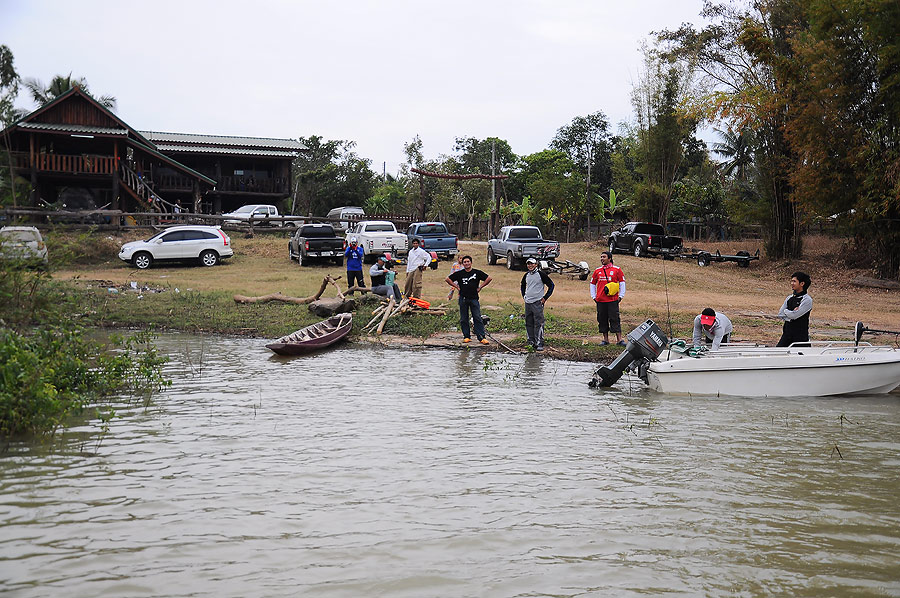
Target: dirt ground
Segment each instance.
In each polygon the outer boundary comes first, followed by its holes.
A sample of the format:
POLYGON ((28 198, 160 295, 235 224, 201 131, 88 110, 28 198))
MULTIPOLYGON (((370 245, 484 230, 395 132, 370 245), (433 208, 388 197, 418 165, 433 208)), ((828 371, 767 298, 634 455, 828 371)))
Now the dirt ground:
MULTIPOLYGON (((810 293, 814 300, 811 324, 813 338, 849 338, 852 325, 858 320, 875 329, 900 330, 900 291, 850 286, 849 281, 859 275, 870 276, 871 272, 849 269, 836 260, 842 250, 843 240, 823 237, 809 237, 804 240, 805 254, 802 260, 772 261, 764 257, 743 269, 732 263, 715 263, 703 268, 692 260, 665 261, 659 258, 640 258, 616 254, 614 263, 624 270, 628 290, 621 306, 624 332, 628 332, 650 316, 677 336, 687 336, 694 316, 707 306, 726 313, 735 323, 734 339, 772 343, 780 337, 781 322, 773 318, 790 290, 789 278, 796 269, 806 271, 812 278, 810 293)), ((287 237, 260 236, 250 239, 231 234, 236 256, 213 268, 178 265, 157 266, 142 272, 114 257, 104 263, 56 272, 55 276, 63 279, 102 280, 124 285, 128 282, 206 291, 220 291, 253 296, 276 292, 301 297, 315 293, 325 273, 344 274, 335 266, 299 266, 287 258, 287 237)), ((473 256, 476 268, 484 269, 494 280, 482 293, 483 306, 521 305, 520 284, 523 271, 508 271, 501 261, 497 266, 486 266, 486 243, 460 242, 460 251, 473 256)), ((589 295, 588 282, 555 275, 556 290, 546 307, 548 314, 593 325, 596 311, 589 295)), ((424 276, 424 297, 436 306, 446 302, 448 287, 443 280, 449 272, 449 262, 441 262, 437 271, 428 270, 424 276)), ((587 262, 592 269, 599 266, 599 253, 605 248, 602 243, 563 243, 561 259, 587 262)), ((753 241, 698 243, 694 247, 730 255, 742 250, 754 253, 761 243, 753 241)), ((128 239, 110 238, 109 243, 115 246, 128 239)), ((895 336, 880 339, 895 342, 895 336)))

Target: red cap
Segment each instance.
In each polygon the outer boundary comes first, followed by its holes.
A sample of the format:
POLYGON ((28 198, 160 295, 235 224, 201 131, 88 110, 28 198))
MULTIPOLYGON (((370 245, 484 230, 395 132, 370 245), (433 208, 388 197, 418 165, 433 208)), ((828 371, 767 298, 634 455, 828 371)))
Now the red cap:
POLYGON ((715 316, 702 315, 701 314, 700 319, 702 325, 711 326, 715 321, 715 316))

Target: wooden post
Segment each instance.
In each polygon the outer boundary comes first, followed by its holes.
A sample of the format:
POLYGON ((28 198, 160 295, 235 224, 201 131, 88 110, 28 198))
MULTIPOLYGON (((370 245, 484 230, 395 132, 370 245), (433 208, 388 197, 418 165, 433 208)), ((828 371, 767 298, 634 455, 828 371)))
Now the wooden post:
POLYGON ((377 329, 377 333, 378 335, 382 334, 385 324, 387 320, 390 316, 396 300, 392 296, 389 301, 387 306, 385 310, 381 321, 377 329))

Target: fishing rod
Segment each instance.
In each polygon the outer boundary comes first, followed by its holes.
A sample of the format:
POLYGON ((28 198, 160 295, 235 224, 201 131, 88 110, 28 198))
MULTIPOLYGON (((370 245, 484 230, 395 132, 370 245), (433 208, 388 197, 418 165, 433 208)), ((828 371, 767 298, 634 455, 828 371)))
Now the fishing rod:
POLYGON ((491 335, 487 330, 487 326, 491 320, 490 316, 482 315, 481 317, 484 327, 484 331, 486 336, 498 344, 509 352, 515 354, 519 352, 512 349, 491 335))

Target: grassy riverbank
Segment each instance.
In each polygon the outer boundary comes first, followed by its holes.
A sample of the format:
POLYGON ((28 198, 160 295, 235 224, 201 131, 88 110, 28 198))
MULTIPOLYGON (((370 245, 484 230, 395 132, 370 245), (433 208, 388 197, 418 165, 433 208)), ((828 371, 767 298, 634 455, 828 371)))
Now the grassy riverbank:
MULTIPOLYGON (((277 292, 302 298, 316 293, 325 274, 344 275, 342 270, 333 266, 299 266, 287 258, 287 237, 265 235, 249 239, 233 233, 234 257, 213 268, 168 264, 141 272, 115 258, 120 243, 138 236, 114 238, 107 234, 82 235, 47 234, 52 259, 64 255, 69 264, 55 269, 54 278, 71 286, 74 317, 88 325, 145 327, 268 337, 276 337, 318 320, 303 306, 271 303, 246 305, 235 304, 233 295, 261 295, 277 292)), ((789 292, 788 280, 793 270, 809 271, 813 281, 810 291, 815 301, 812 324, 814 338, 847 338, 853 322, 863 320, 869 327, 900 329, 899 297, 896 291, 849 287, 848 280, 864 272, 832 267, 841 248, 840 240, 815 237, 806 239, 807 259, 791 262, 773 262, 764 258, 745 269, 726 262, 702 268, 690 260, 672 262, 622 255, 614 257, 627 278, 627 295, 622 304, 623 330, 628 331, 651 317, 678 338, 689 336, 694 315, 708 305, 729 315, 735 324, 735 339, 772 343, 780 336, 780 322, 772 318, 789 292)), ((588 297, 588 283, 556 275, 557 290, 547 305, 547 336, 552 355, 577 359, 593 359, 618 353, 613 347, 599 347, 593 304, 588 297)), ((525 348, 525 334, 519 283, 523 273, 485 264, 485 243, 463 242, 460 249, 474 257, 476 266, 491 275, 494 281, 482 293, 483 310, 492 317, 488 332, 514 348, 525 348)), ((447 304, 446 316, 410 315, 391 319, 380 342, 414 344, 459 345, 456 302, 446 300, 449 263, 442 262, 438 270, 425 272, 424 295, 435 307, 447 304)), ((563 244, 562 258, 597 265, 602 244, 563 244)), ((703 249, 733 253, 740 249, 756 251, 757 242, 702 244, 703 249)), ((360 309, 354 333, 358 333, 375 303, 360 309)), ((323 296, 334 296, 331 288, 323 296)))

